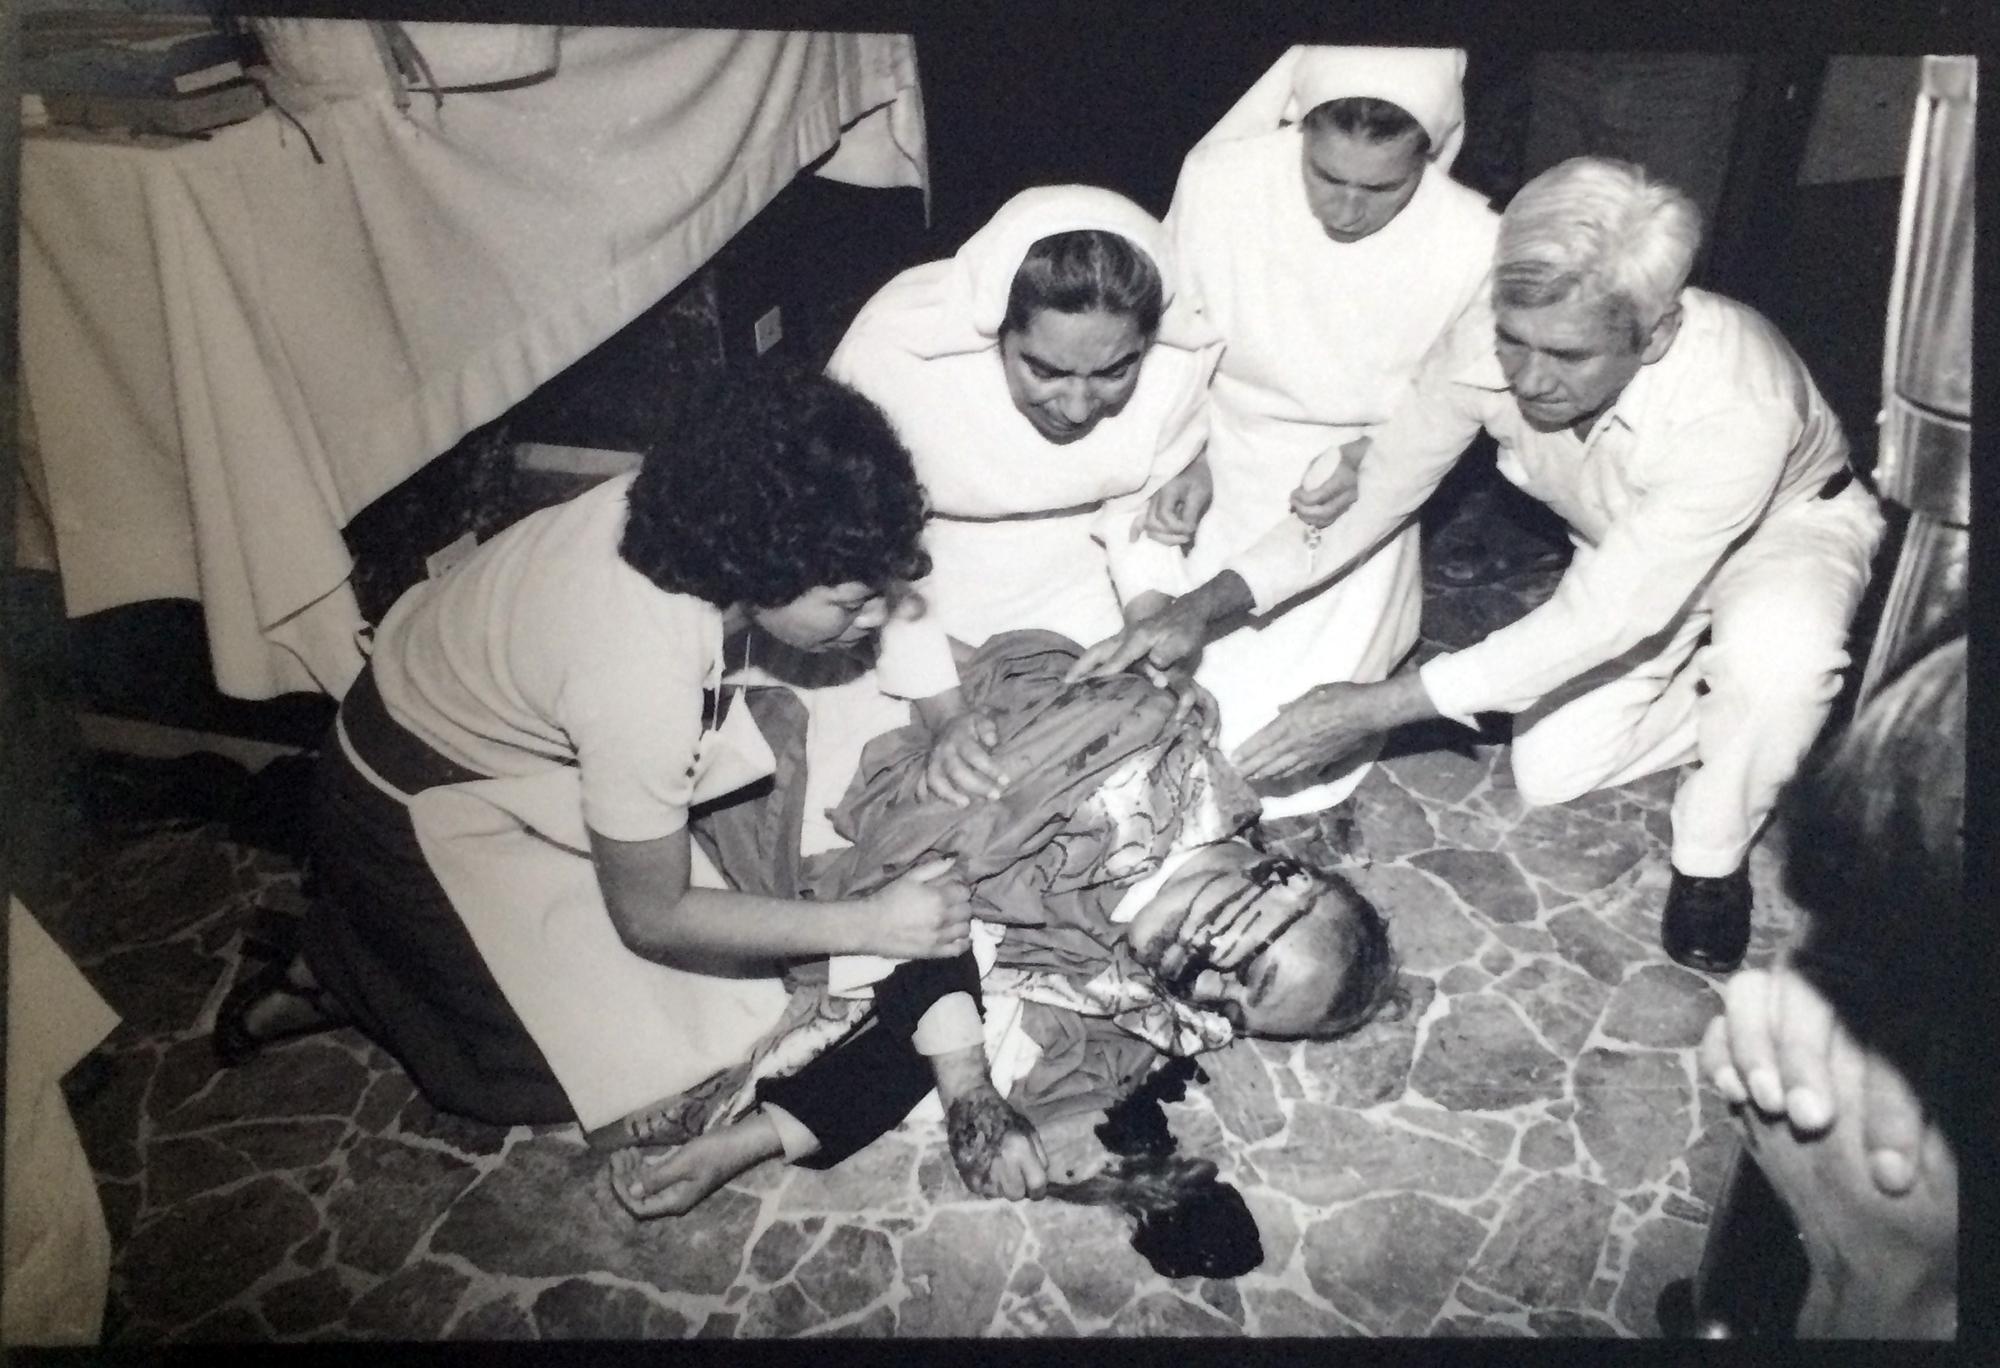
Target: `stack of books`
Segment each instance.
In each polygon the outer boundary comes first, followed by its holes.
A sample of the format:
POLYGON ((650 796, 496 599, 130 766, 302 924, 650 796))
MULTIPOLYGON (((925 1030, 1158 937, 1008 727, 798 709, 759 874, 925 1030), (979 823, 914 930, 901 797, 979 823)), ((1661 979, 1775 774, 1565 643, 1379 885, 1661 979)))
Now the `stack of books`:
POLYGON ((57 10, 22 16, 22 89, 25 96, 37 97, 51 123, 189 136, 254 116, 265 106, 262 91, 245 73, 259 58, 254 37, 246 31, 200 15, 159 15, 57 10))

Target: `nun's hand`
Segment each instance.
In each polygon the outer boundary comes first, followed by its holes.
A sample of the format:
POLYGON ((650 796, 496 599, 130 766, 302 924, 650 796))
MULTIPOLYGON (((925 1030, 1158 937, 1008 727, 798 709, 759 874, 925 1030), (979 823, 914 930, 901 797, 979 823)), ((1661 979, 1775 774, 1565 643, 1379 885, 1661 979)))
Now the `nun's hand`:
POLYGON ((1291 510, 1303 521, 1314 528, 1325 528, 1355 503, 1358 492, 1359 469, 1362 457, 1370 444, 1370 438, 1362 437, 1321 453, 1308 466, 1299 486, 1290 497, 1291 510))
POLYGON ((937 796, 961 808, 975 799, 997 799, 1007 786, 1007 777, 992 754, 999 741, 997 726, 992 716, 982 709, 970 709, 956 715, 943 725, 927 759, 920 788, 923 796, 937 796))
POLYGON ((1212 502, 1213 496, 1212 476, 1204 455, 1199 455, 1184 470, 1155 492, 1135 532, 1142 532, 1152 540, 1171 546, 1183 546, 1192 541, 1197 526, 1212 502))

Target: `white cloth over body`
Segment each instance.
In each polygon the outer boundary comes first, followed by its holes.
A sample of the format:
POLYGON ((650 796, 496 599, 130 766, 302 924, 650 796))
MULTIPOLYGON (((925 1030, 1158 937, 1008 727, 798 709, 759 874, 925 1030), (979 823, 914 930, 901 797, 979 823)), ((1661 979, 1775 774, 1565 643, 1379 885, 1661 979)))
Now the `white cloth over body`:
MULTIPOLYGON (((1315 456, 1375 431, 1408 393, 1424 355, 1485 290, 1498 220, 1482 198, 1430 164, 1409 204, 1381 230, 1355 243, 1332 242, 1309 210, 1302 182, 1302 133, 1289 128, 1198 147, 1186 160, 1169 218, 1190 296, 1226 343, 1211 390, 1208 456, 1216 493, 1192 546, 1188 570, 1197 583, 1231 567, 1231 559, 1287 518, 1303 549, 1308 528, 1289 514, 1288 500, 1315 456)), ((1216 696, 1221 709, 1220 746, 1231 751, 1274 718, 1280 706, 1321 682, 1379 680, 1414 646, 1422 608, 1418 532, 1412 525, 1346 578, 1214 641, 1206 648, 1196 678, 1216 696)), ((1317 810, 1344 798, 1367 772, 1364 764, 1335 779, 1265 799, 1266 817, 1317 810)))
POLYGON ((908 36, 580 27, 564 32, 558 74, 523 89, 414 98, 404 113, 384 88, 314 102, 311 90, 281 88, 325 162, 275 109, 196 141, 112 140, 49 130, 23 140, 21 197, 23 374, 33 402, 68 611, 75 616, 150 598, 187 597, 203 603, 218 685, 229 695, 254 699, 300 689, 342 694, 362 665, 343 527, 361 509, 617 331, 693 273, 805 166, 844 141, 849 124, 897 144, 886 155, 837 158, 836 176, 921 184, 924 147, 908 36))
POLYGON ((946 636, 977 646, 998 631, 1021 628, 1055 630, 1087 644, 1115 633, 1124 622, 1120 603, 1149 588, 1176 594, 1187 586, 1181 553, 1133 533, 1153 492, 1192 461, 1206 435, 1206 392, 1218 346, 1178 297, 1172 249, 1160 224, 1124 198, 1089 186, 1036 188, 1015 197, 952 258, 915 267, 892 280, 862 309, 828 365, 829 372, 881 406, 911 452, 935 515, 925 532, 934 572, 918 587, 929 608, 922 619, 895 619, 884 629, 878 677, 884 689, 902 698, 924 698, 957 685, 946 636), (1010 285, 1028 248, 1042 237, 1083 228, 1117 232, 1149 256, 1161 273, 1166 300, 1159 336, 1142 360, 1139 380, 1125 405, 1074 442, 1049 443, 1016 407, 1007 388, 997 337, 1010 285))
POLYGON ((0 1343, 8 1346, 94 1344, 100 1336, 112 1246, 93 1176, 59 1080, 116 1027, 119 1019, 22 903, 10 898, 8 929, 4 1231, 4 1298, 0 1298, 0 1343))

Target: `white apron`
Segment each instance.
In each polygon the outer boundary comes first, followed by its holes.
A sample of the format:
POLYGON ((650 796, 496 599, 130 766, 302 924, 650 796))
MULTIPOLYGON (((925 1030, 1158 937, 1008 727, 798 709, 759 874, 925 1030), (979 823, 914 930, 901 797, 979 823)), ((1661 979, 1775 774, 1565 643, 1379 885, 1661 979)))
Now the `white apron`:
MULTIPOLYGON (((592 863, 576 767, 562 765, 529 777, 486 779, 426 790, 408 803, 419 844, 501 990, 544 1055, 586 1132, 683 1090, 746 1058, 752 1046, 779 1020, 788 995, 776 976, 735 979, 687 971, 639 957, 623 944, 608 914, 592 863)), ((714 800, 773 772, 774 757, 739 696, 719 730, 707 738, 700 753, 693 801, 714 800)), ((728 886, 697 845, 692 847, 691 883, 707 889, 728 886)))
POLYGON ((951 636, 975 648, 997 633, 1027 626, 1058 632, 1086 645, 1116 634, 1124 624, 1119 599, 1105 565, 1103 548, 1092 540, 1091 529, 1097 515, 1093 512, 980 520, 934 517, 925 532, 934 567, 923 586, 938 623, 951 636))

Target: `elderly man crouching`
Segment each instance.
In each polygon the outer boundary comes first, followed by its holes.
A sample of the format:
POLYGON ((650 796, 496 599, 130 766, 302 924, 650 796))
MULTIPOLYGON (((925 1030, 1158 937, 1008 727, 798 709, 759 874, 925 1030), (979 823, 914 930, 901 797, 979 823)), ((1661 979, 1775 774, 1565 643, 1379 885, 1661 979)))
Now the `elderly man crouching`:
POLYGON ((1142 659, 1163 667, 1199 651, 1210 622, 1245 608, 1264 614, 1300 591, 1343 575, 1417 510, 1482 426, 1497 439, 1501 473, 1566 518, 1577 551, 1550 601, 1480 641, 1374 684, 1325 684, 1306 691, 1234 755, 1253 780, 1322 764, 1394 726, 1443 715, 1469 724, 1480 711, 1517 713, 1511 757, 1518 790, 1530 804, 1552 804, 1685 764, 1673 807, 1672 880, 1663 917, 1663 944, 1676 961, 1714 973, 1735 968, 1748 946, 1751 902, 1746 855, 1775 800, 1820 731, 1849 660, 1845 642, 1884 524, 1872 494, 1854 479, 1839 424, 1798 357, 1769 323, 1745 305, 1684 284, 1702 232, 1688 197, 1627 163, 1588 156, 1561 163, 1524 186, 1501 217, 1488 317, 1470 317, 1434 351, 1409 398, 1376 437, 1354 476, 1293 494, 1292 513, 1198 589, 1086 654, 1077 675, 1121 669, 1142 659))

